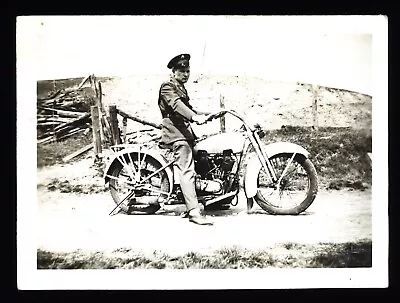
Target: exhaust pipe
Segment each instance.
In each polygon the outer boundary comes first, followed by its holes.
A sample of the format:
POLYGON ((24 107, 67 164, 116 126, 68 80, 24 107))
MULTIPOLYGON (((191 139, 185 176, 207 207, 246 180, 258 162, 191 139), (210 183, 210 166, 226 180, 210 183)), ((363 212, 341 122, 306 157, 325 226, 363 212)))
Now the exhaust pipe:
POLYGON ((221 200, 235 196, 238 193, 235 191, 233 192, 231 192, 218 197, 214 199, 209 200, 204 203, 205 206, 207 206, 214 203, 221 201, 221 200))

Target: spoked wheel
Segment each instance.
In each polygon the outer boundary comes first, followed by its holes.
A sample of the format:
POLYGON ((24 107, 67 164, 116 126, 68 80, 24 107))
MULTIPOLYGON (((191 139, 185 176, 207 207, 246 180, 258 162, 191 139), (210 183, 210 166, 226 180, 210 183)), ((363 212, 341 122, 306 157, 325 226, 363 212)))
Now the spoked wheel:
POLYGON ((315 198, 318 190, 317 183, 317 176, 315 168, 310 160, 301 155, 297 155, 292 159, 293 154, 279 154, 269 159, 276 172, 276 176, 280 182, 279 184, 271 184, 262 166, 258 176, 258 189, 255 199, 262 209, 271 214, 282 215, 296 215, 306 210, 311 205, 315 198), (284 173, 283 178, 281 173, 284 173))
POLYGON ((132 198, 123 202, 120 206, 127 214, 152 214, 160 209, 159 199, 166 196, 169 190, 169 181, 167 175, 163 170, 152 176, 150 176, 162 166, 159 162, 150 156, 142 153, 140 157, 135 153, 131 154, 120 157, 121 161, 116 162, 110 173, 113 178, 110 179, 110 192, 115 203, 118 204, 127 196, 133 192, 132 198), (139 187, 137 184, 145 180, 139 187))

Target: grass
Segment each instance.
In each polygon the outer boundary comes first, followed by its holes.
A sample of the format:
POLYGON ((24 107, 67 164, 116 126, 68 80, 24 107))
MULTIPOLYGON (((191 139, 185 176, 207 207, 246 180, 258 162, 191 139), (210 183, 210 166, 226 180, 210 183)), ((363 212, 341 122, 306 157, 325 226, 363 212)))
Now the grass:
POLYGON ((46 183, 46 188, 50 191, 59 191, 62 193, 67 193, 88 194, 99 193, 108 191, 109 190, 105 187, 97 184, 73 184, 71 183, 67 180, 60 180, 57 178, 53 178, 47 185, 46 183))
POLYGON ((372 267, 372 243, 356 243, 334 244, 324 253, 320 253, 313 257, 311 265, 314 267, 332 267, 338 268, 347 267, 357 268, 356 267, 372 267), (338 255, 341 258, 337 258, 338 255))
MULTIPOLYGON (((89 144, 93 142, 92 135, 90 131, 87 135, 81 134, 77 134, 70 137, 64 140, 47 144, 37 145, 37 168, 48 166, 64 162, 61 160, 66 156, 89 144)), ((79 159, 79 156, 73 159, 74 160, 79 159)))
POLYGON ((371 184, 372 180, 372 175, 371 166, 366 153, 372 151, 372 136, 370 132, 349 128, 322 127, 315 131, 310 127, 301 127, 287 126, 278 130, 267 131, 263 142, 270 143, 268 142, 286 141, 298 144, 306 149, 310 154, 310 158, 316 168, 320 184, 324 184, 329 189, 339 189, 345 187, 356 189, 363 189, 371 184))
POLYGON ((44 269, 170 269, 230 269, 253 268, 347 268, 372 267, 372 242, 368 240, 360 240, 359 242, 338 244, 330 243, 308 244, 284 243, 266 250, 251 251, 237 247, 226 248, 218 250, 211 254, 203 254, 192 252, 179 256, 172 256, 156 251, 151 255, 144 255, 128 249, 121 249, 114 251, 112 255, 99 252, 89 253, 78 251, 71 253, 54 253, 41 250, 37 251, 37 269, 44 269))

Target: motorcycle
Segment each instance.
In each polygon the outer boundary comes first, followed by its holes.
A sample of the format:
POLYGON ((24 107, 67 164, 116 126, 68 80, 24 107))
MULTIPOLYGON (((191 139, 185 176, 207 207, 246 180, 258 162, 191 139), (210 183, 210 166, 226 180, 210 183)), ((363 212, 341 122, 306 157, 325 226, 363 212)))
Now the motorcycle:
MULTIPOLYGON (((259 126, 252 126, 246 122, 244 118, 233 110, 223 110, 208 116, 206 123, 228 114, 235 117, 241 121, 242 127, 238 130, 198 138, 194 147, 195 176, 195 185, 199 202, 203 204, 205 209, 227 209, 232 205, 237 205, 238 195, 242 184, 247 202, 247 208, 249 212, 254 205, 254 201, 269 214, 278 215, 297 215, 303 212, 312 204, 316 197, 318 189, 316 169, 309 158, 309 153, 301 146, 287 142, 276 142, 269 144, 265 144, 260 140, 265 135, 259 126)), ((138 143, 136 144, 122 144, 111 146, 112 155, 106 165, 104 172, 105 184, 109 183, 110 194, 116 205, 110 215, 118 208, 128 214, 153 214, 166 205, 177 204, 184 204, 179 185, 179 180, 174 168, 174 160, 170 151, 148 143, 138 143)))

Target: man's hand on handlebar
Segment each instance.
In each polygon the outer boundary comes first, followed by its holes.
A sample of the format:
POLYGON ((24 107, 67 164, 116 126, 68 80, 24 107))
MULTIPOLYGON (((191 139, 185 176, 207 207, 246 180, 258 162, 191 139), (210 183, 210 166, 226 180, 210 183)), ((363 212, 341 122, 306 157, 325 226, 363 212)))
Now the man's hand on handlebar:
POLYGON ((195 123, 201 125, 199 124, 203 124, 206 123, 207 119, 209 116, 201 114, 199 115, 194 115, 192 118, 192 119, 195 123))
POLYGON ((211 121, 214 119, 216 119, 222 116, 227 112, 225 111, 220 111, 218 112, 213 114, 207 115, 197 115, 193 116, 192 120, 198 124, 203 124, 207 122, 211 121))

